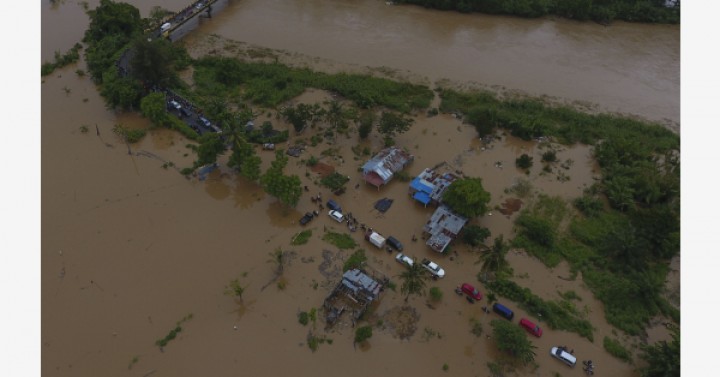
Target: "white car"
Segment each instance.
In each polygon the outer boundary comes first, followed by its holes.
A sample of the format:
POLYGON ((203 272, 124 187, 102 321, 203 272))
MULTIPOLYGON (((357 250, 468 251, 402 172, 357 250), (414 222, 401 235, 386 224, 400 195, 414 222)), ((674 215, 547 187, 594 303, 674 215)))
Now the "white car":
POLYGON ((443 278, 445 275, 445 271, 437 264, 427 259, 423 259, 421 265, 427 270, 435 277, 439 278, 443 278))
POLYGON ((395 258, 397 262, 398 262, 409 267, 412 267, 414 263, 413 259, 402 253, 398 253, 395 258))
POLYGON ((341 222, 344 220, 344 215, 339 211, 335 210, 331 210, 328 214, 329 214, 330 218, 340 223, 341 222))

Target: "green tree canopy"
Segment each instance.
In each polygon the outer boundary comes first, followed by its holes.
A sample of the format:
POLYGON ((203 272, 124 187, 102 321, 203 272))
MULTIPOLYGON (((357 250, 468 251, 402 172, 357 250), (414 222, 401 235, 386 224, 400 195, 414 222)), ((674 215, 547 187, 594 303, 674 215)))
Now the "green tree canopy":
POLYGON ((125 3, 108 0, 101 0, 99 5, 93 10, 87 12, 90 18, 90 23, 85 33, 84 40, 87 43, 100 40, 108 36, 121 36, 127 40, 141 32, 141 19, 139 10, 132 5, 125 3))
POLYGON ((296 206, 302 193, 301 179, 296 175, 288 176, 283 175, 283 168, 287 165, 288 159, 283 150, 276 150, 275 160, 271 164, 267 171, 260 178, 260 182, 267 193, 274 196, 283 203, 292 207, 296 206))
POLYGON ((407 118, 400 114, 392 112, 383 112, 380 119, 379 123, 377 127, 378 131, 382 134, 387 138, 393 138, 397 134, 403 133, 407 131, 411 126, 413 122, 412 118, 407 118))
POLYGON ((485 241, 491 234, 488 228, 478 226, 478 225, 471 224, 464 227, 461 237, 462 241, 467 244, 473 247, 481 246, 485 241))
POLYGON ((464 178, 453 182, 443 195, 442 203, 450 207, 455 212, 465 217, 472 218, 484 214, 487 209, 487 205, 490 200, 490 194, 484 189, 480 178, 464 178))
POLYGON ((177 83, 179 80, 174 70, 178 54, 170 41, 160 38, 150 41, 144 37, 140 37, 135 39, 131 47, 133 52, 130 63, 132 70, 132 75, 136 78, 147 83, 154 84, 165 87, 170 87, 177 83))
POLYGON ((522 328, 512 323, 505 320, 496 320, 491 321, 490 323, 497 348, 501 351, 508 353, 523 364, 528 364, 534 361, 536 347, 529 341, 525 332, 522 328))
POLYGON ((504 240, 503 234, 495 238, 492 248, 484 252, 480 257, 479 262, 482 262, 481 273, 494 273, 498 275, 506 271, 510 268, 509 264, 505 258, 510 247, 504 240))
POLYGON ((206 133, 200 137, 200 144, 197 151, 198 155, 198 159, 195 165, 200 166, 217 162, 217 155, 225 151, 225 146, 220 136, 216 133, 206 133))
POLYGON ((101 88, 101 95, 106 99, 107 107, 114 108, 131 109, 136 107, 139 103, 142 90, 140 83, 133 79, 126 77, 121 77, 115 69, 108 69, 102 76, 102 80, 103 84, 101 88))
POLYGON ((141 100, 140 107, 142 114, 152 122, 155 126, 163 126, 167 123, 168 115, 166 108, 166 102, 164 93, 155 92, 146 96, 141 100))

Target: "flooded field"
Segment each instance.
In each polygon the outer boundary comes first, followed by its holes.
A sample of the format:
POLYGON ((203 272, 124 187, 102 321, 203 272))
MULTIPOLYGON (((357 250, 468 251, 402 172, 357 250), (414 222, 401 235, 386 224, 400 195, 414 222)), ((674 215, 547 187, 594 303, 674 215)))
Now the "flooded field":
MULTIPOLYGON (((355 135, 306 149, 300 158, 291 158, 286 171, 298 175, 309 188, 295 209, 286 209, 254 183, 242 179, 225 166, 228 156, 221 157, 220 168, 204 181, 184 178, 177 170, 190 165, 195 157, 182 135, 157 129, 129 148, 111 131, 115 124, 146 128, 150 123, 136 114, 119 114, 106 109, 91 79, 76 77, 72 65, 45 78, 42 85, 41 202, 42 375, 79 376, 315 375, 437 375, 447 363, 447 376, 487 376, 487 363, 500 356, 489 338, 491 315, 452 293, 460 282, 477 283, 477 256, 458 243, 450 257, 441 257, 420 242, 411 242, 433 211, 409 199, 407 182, 396 180, 379 190, 362 183, 358 168, 371 156, 355 154, 351 148, 359 144, 355 135), (318 193, 336 200, 363 222, 404 242, 408 255, 436 260, 448 273, 444 279, 428 283, 441 289, 445 297, 434 307, 418 296, 408 301, 417 314, 416 331, 409 339, 401 339, 394 328, 404 305, 397 276, 402 270, 391 254, 374 248, 357 233, 350 233, 369 258, 369 264, 398 283, 398 292, 387 290, 371 316, 375 330, 368 347, 353 346, 354 329, 340 325, 326 332, 321 318, 305 327, 298 323, 297 313, 319 307, 338 279, 343 262, 353 250, 341 251, 321 239, 325 230, 348 231, 323 213, 304 228, 314 231, 307 245, 293 246, 289 242, 302 228, 296 223, 303 213, 319 208, 309 198, 318 193), (337 197, 317 184, 318 177, 301 161, 335 147, 335 156, 320 159, 351 178, 346 193, 337 197), (289 263, 277 281, 270 255, 277 247, 289 252, 289 263), (227 283, 236 278, 246 290, 240 302, 224 293, 227 283), (309 332, 332 339, 313 353, 307 344, 309 332), (184 319, 181 332, 163 348, 154 345, 184 319), (385 197, 395 200, 385 215, 373 209, 374 202, 385 197), (472 319, 483 324, 486 333, 479 338, 470 332, 472 319)), ((417 8, 389 7, 378 1, 247 1, 230 1, 227 9, 186 37, 187 48, 195 55, 208 51, 209 34, 286 52, 282 59, 296 57, 309 64, 316 56, 318 69, 384 65, 429 82, 445 79, 495 85, 597 104, 601 107, 651 117, 679 119, 677 57, 677 28, 619 24, 610 28, 548 20, 526 20, 430 12, 417 8), (524 47, 514 44, 521 35, 542 39, 556 33, 564 44, 554 63, 532 69, 524 65, 545 58, 546 48, 530 37, 524 47), (621 86, 588 92, 574 84, 573 74, 585 76, 589 64, 588 89, 616 82, 621 86), (660 57, 677 61, 656 70, 629 54, 637 54, 650 61, 660 57), (627 57, 617 65, 596 60, 615 54, 627 57), (578 47, 596 41, 592 53, 578 47), (495 39, 476 39, 483 29, 495 39), (635 45, 656 47, 640 54, 635 45), (492 69, 476 69, 480 58, 492 69), (618 39, 627 41, 630 47, 613 43, 618 39), (279 27, 267 27, 270 19, 279 27)), ((511 195, 505 191, 520 180, 527 180, 535 190, 567 199, 578 197, 597 175, 589 146, 560 146, 558 158, 573 163, 545 174, 537 163, 527 175, 514 167, 514 159, 526 152, 539 161, 544 146, 502 135, 488 146, 479 141, 473 128, 448 115, 419 116, 410 130, 395 140, 416 156, 408 171, 411 176, 444 161, 467 175, 479 177, 492 196, 492 212, 477 223, 510 238, 515 214, 508 217, 493 209, 511 195)), ((635 376, 634 367, 610 356, 602 348, 602 336, 616 337, 604 318, 601 305, 578 279, 570 280, 566 264, 550 270, 518 250, 507 256, 521 284, 546 299, 558 299, 558 291, 575 290, 596 330, 594 343, 571 333, 546 329, 542 338, 534 339, 537 367, 517 371, 518 375, 582 376, 582 368, 569 369, 547 355, 550 346, 569 345, 580 359, 592 358, 604 375, 635 376)), ((55 50, 65 50, 81 38, 87 20, 77 2, 66 1, 56 6, 43 5, 42 58, 49 59, 55 50)), ((312 89, 294 101, 313 103, 330 98, 328 93, 312 89)), ((383 141, 375 134, 359 146, 378 151, 383 141)), ((165 0, 156 4, 171 9, 183 8, 183 1, 165 0)), ((649 334, 655 341, 668 336, 661 325, 649 334)), ((134 1, 144 16, 155 3, 134 1)), ((257 150, 267 167, 273 154, 257 150)), ((528 316, 511 302, 504 302, 520 316, 528 316)), ((276 127, 291 127, 271 117, 276 127)), ((639 341, 627 338, 628 349, 639 341)))

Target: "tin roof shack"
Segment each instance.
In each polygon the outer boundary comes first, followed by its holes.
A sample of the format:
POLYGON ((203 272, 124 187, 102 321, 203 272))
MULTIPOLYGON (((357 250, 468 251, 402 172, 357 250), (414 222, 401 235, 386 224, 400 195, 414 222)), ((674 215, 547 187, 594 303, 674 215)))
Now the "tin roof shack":
POLYGON ((364 271, 357 269, 353 269, 345 272, 342 279, 325 300, 323 304, 326 315, 326 322, 328 326, 334 325, 345 311, 351 312, 353 323, 360 318, 370 304, 378 298, 383 289, 383 285, 369 276, 364 271))
POLYGON ((465 218, 452 212, 448 207, 442 205, 438 207, 424 227, 424 232, 428 233, 430 236, 426 243, 432 249, 438 252, 442 253, 450 243, 459 233, 468 220, 465 218))
POLYGON ((429 204, 439 204, 444 193, 449 186, 460 177, 450 172, 440 172, 434 169, 426 168, 416 178, 411 181, 409 188, 409 194, 416 200, 422 203, 426 206, 429 204))
POLYGON ((363 177, 366 182, 376 186, 379 191, 380 186, 387 184, 393 177, 396 172, 401 171, 414 160, 414 156, 403 150, 396 147, 390 147, 382 150, 369 161, 362 166, 363 177))

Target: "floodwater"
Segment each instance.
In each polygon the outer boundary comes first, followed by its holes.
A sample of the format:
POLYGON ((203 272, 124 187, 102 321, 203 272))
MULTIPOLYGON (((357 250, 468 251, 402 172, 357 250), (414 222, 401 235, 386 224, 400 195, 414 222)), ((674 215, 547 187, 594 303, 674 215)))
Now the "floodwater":
MULTIPOLYGON (((408 199, 406 183, 396 180, 379 191, 361 183, 357 170, 368 157, 350 151, 358 142, 354 136, 308 148, 300 159, 291 158, 287 171, 298 175, 311 191, 304 194, 295 210, 284 209, 276 200, 223 166, 227 156, 220 158, 221 168, 203 181, 183 177, 177 170, 190 165, 194 157, 183 137, 167 130, 153 130, 139 143, 128 147, 112 133, 112 126, 148 127, 143 117, 107 110, 90 79, 77 77, 73 66, 45 78, 42 87, 42 216, 41 267, 42 283, 42 374, 50 376, 81 376, 314 375, 436 375, 448 364, 447 376, 487 376, 487 363, 498 357, 492 340, 470 334, 471 318, 481 322, 489 334, 492 316, 454 295, 453 288, 461 282, 476 282, 476 256, 458 244, 452 257, 441 257, 420 243, 410 241, 433 212, 408 199), (320 239, 326 228, 341 232, 347 229, 322 214, 305 227, 314 231, 308 244, 291 247, 290 240, 302 229, 296 223, 302 213, 316 208, 309 196, 318 192, 336 200, 363 222, 404 242, 408 255, 435 260, 447 270, 447 278, 428 284, 444 291, 442 302, 431 309, 424 298, 411 298, 409 303, 420 316, 415 334, 408 340, 398 339, 389 326, 395 319, 393 310, 404 304, 401 294, 388 289, 373 316, 375 328, 368 347, 352 347, 353 328, 339 326, 325 333, 321 320, 304 328, 297 320, 298 312, 318 308, 339 277, 337 271, 352 251, 339 251, 320 239), (316 184, 318 178, 300 161, 330 148, 339 148, 339 156, 320 160, 351 177, 346 194, 336 197, 316 184), (269 254, 278 247, 292 252, 282 277, 276 281, 269 254), (224 294, 225 286, 236 277, 246 289, 241 303, 224 294), (162 350, 154 345, 190 313, 192 318, 182 323, 182 332, 162 350), (309 332, 333 339, 312 353, 305 342, 309 332), (393 205, 385 215, 373 210, 373 202, 384 197, 394 198, 393 205), (330 269, 322 266, 326 255, 332 255, 330 269)), ((226 9, 185 38, 192 53, 203 50, 204 37, 211 33, 275 49, 284 49, 345 64, 385 65, 430 77, 505 85, 503 75, 484 81, 487 69, 477 69, 469 43, 485 49, 484 63, 525 55, 517 45, 525 34, 542 41, 542 33, 557 32, 558 56, 578 48, 579 60, 565 60, 557 69, 608 73, 603 80, 627 86, 638 77, 619 67, 631 66, 640 46, 655 44, 648 57, 661 58, 660 48, 679 33, 677 28, 622 24, 608 28, 560 21, 512 19, 430 12, 416 8, 390 7, 379 1, 293 2, 232 0, 226 9), (625 34, 634 36, 623 43, 636 44, 612 70, 590 59, 620 53, 612 38, 623 39, 625 34), (496 36, 494 43, 476 37, 482 29, 496 36), (431 63, 444 53, 450 67, 431 63), (591 41, 597 42, 592 53, 580 48, 591 41)), ((492 198, 492 209, 513 195, 504 191, 523 178, 537 190, 572 200, 593 182, 594 163, 586 146, 561 147, 557 158, 573 163, 545 175, 539 162, 544 146, 503 135, 489 146, 478 141, 472 128, 447 115, 428 118, 421 114, 411 129, 396 140, 417 157, 408 170, 411 176, 444 160, 467 175, 481 177, 492 198), (537 162, 528 175, 514 168, 514 159, 526 152, 537 162)), ((519 370, 519 375, 583 375, 580 367, 570 370, 546 354, 552 345, 568 345, 581 360, 591 358, 607 375, 634 376, 634 367, 614 359, 601 348, 602 336, 616 337, 604 319, 601 306, 578 280, 569 282, 566 264, 550 270, 523 254, 513 252, 508 256, 520 283, 548 300, 557 298, 557 291, 575 290, 596 330, 594 344, 574 334, 546 329, 542 339, 536 339, 538 370, 519 370)), ((80 39, 87 21, 78 3, 69 0, 55 6, 43 3, 42 58, 50 59, 54 50, 66 50, 80 39)), ((665 96, 636 81, 644 95, 627 101, 595 94, 599 105, 611 107, 615 101, 644 116, 646 100, 659 108, 667 105, 665 96)), ((367 253, 370 265, 397 282, 401 268, 386 251, 376 250, 353 232, 352 236, 367 253)), ((497 235, 511 236, 514 215, 507 217, 494 210, 477 221, 497 235)), ((521 61, 503 65, 525 72, 524 64, 547 53, 548 46, 538 45, 521 61)), ((327 92, 309 91, 297 100, 315 103, 329 98, 327 92)), ((674 81, 657 72, 642 77, 661 87, 674 81)), ((379 151, 382 142, 376 133, 361 145, 379 151)), ((532 92, 538 83, 516 79, 518 89, 532 92)), ((183 1, 167 0, 157 3, 172 10, 184 7, 183 1)), ((537 72, 560 75, 543 58, 537 72)), ((538 91, 556 96, 562 81, 538 91)), ((153 4, 133 0, 145 16, 153 4)), ((588 94, 574 85, 578 95, 567 98, 585 101, 588 94)), ((668 333, 654 328, 652 339, 663 339, 668 333)), ((273 153, 258 151, 267 167, 273 153)), ((518 317, 528 315, 510 303, 518 317)), ((638 339, 623 339, 630 348, 638 339)), ((277 128, 289 126, 273 120, 277 128)))

